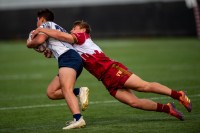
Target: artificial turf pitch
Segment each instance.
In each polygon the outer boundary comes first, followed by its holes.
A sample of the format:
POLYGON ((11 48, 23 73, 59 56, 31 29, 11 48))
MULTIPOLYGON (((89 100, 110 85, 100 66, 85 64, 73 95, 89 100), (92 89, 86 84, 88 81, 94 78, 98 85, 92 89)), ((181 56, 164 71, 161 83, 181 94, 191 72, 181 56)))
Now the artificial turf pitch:
POLYGON ((95 41, 109 57, 124 64, 133 72, 145 80, 155 82, 159 82, 167 86, 176 90, 185 90, 193 103, 193 109, 191 113, 188 113, 185 108, 176 101, 166 96, 148 93, 134 92, 139 98, 148 98, 161 103, 174 102, 177 108, 184 113, 185 121, 181 121, 166 114, 135 109, 117 101, 109 94, 103 85, 85 70, 79 78, 76 84, 77 87, 86 86, 90 87, 90 104, 87 110, 81 113, 88 124, 85 128, 66 131, 63 131, 62 128, 67 120, 73 120, 70 112, 64 100, 55 101, 47 99, 46 92, 46 88, 48 84, 57 73, 57 64, 55 59, 47 59, 40 54, 30 49, 26 48, 25 41, 1 41, 0 44, 0 133, 60 133, 64 132, 99 133, 145 133, 173 133, 200 133, 200 40, 192 38, 162 38, 160 39, 115 39, 97 40, 95 41))

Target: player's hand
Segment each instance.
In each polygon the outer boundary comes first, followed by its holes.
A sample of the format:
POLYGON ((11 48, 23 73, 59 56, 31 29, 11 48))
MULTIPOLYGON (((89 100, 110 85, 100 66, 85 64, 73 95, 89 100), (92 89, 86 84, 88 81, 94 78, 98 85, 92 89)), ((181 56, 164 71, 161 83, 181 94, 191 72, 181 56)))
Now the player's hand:
POLYGON ((31 43, 32 39, 32 34, 34 31, 33 29, 29 34, 26 44, 27 45, 29 45, 31 43))
POLYGON ((44 51, 45 58, 46 57, 47 58, 51 58, 52 57, 52 53, 51 50, 47 49, 44 51))
POLYGON ((40 31, 41 27, 38 27, 37 29, 32 32, 32 38, 31 36, 32 40, 40 31))

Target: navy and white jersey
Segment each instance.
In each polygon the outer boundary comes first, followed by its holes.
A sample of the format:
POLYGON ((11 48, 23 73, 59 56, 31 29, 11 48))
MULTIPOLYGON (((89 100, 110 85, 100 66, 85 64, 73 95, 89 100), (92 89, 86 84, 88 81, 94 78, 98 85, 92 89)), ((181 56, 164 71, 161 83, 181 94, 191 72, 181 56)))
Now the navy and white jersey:
MULTIPOLYGON (((58 40, 54 38, 49 37, 46 41, 47 45, 47 46, 52 52, 55 58, 58 60, 58 57, 70 49, 74 49, 72 45, 66 42, 63 42, 58 40)), ((53 22, 46 22, 44 23, 39 27, 43 28, 47 28, 56 30, 64 32, 66 32, 66 30, 60 26, 53 22)))

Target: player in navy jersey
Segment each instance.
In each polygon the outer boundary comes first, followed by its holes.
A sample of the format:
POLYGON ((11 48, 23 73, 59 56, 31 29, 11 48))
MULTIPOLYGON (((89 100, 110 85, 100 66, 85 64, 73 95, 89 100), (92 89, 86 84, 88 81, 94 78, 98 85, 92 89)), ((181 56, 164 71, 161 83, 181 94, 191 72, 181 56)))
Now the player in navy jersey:
POLYGON ((71 43, 81 56, 83 60, 85 68, 100 81, 103 83, 112 96, 121 102, 126 104, 132 107, 144 110, 151 111, 164 112, 173 116, 181 120, 184 120, 183 114, 176 109, 173 103, 161 104, 148 99, 141 99, 135 96, 135 94, 131 92, 133 90, 141 92, 149 92, 169 96, 178 101, 191 113, 192 108, 192 104, 190 100, 186 95, 184 91, 179 91, 173 90, 159 83, 155 82, 149 82, 145 81, 139 77, 135 74, 129 71, 127 67, 120 63, 113 60, 106 56, 104 52, 93 42, 90 36, 90 28, 89 24, 83 21, 76 21, 74 24, 70 34, 48 29, 42 28, 38 28, 32 35, 36 35, 41 32, 42 32, 50 36, 59 40, 71 43))
MULTIPOLYGON (((27 47, 30 48, 34 48, 39 46, 45 42, 47 43, 48 50, 50 50, 51 51, 58 62, 59 72, 58 70, 59 75, 54 78, 52 82, 48 85, 51 86, 56 85, 57 87, 57 85, 54 81, 60 82, 59 83, 59 90, 53 95, 58 99, 65 99, 66 102, 72 114, 73 114, 74 120, 73 122, 67 124, 63 129, 67 129, 78 128, 84 127, 86 125, 85 121, 82 116, 79 108, 78 101, 77 97, 74 95, 79 95, 81 100, 81 97, 86 97, 80 102, 86 102, 87 105, 88 88, 87 87, 83 87, 77 91, 73 91, 76 80, 81 73, 83 68, 83 65, 82 60, 80 56, 74 49, 71 44, 57 40, 57 39, 49 37, 48 35, 41 33, 36 36, 36 37, 32 38, 32 40, 28 39, 27 42, 27 47), (60 93, 64 94, 61 97, 60 93), (58 93, 59 95, 56 94, 58 93)), ((66 31, 61 27, 52 21, 54 20, 54 16, 53 12, 47 9, 43 10, 39 11, 37 15, 37 27, 52 29, 64 32, 66 31)), ((51 89, 50 91, 48 86, 47 93, 47 94, 51 99, 55 99, 51 94, 51 89)))

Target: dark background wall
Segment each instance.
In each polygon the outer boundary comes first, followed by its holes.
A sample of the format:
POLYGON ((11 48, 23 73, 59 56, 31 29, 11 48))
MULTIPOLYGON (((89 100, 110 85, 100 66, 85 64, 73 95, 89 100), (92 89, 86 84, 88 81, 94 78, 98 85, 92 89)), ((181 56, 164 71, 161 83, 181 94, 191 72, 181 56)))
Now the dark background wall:
MULTIPOLYGON (((55 12, 55 22, 70 31, 72 24, 75 20, 84 20, 88 22, 91 26, 93 31, 92 32, 92 37, 123 37, 146 36, 196 36, 195 23, 193 14, 193 10, 187 8, 184 1, 178 1, 176 2, 156 2, 137 4, 112 5, 92 6, 84 6, 60 8, 49 8, 55 12)), ((36 28, 36 16, 38 9, 25 9, 21 10, 0 10, 0 39, 22 39, 27 38, 28 34, 31 30, 36 28)))

